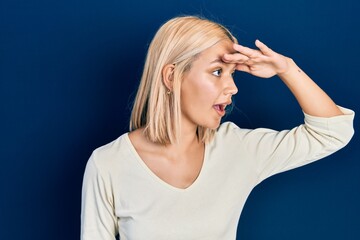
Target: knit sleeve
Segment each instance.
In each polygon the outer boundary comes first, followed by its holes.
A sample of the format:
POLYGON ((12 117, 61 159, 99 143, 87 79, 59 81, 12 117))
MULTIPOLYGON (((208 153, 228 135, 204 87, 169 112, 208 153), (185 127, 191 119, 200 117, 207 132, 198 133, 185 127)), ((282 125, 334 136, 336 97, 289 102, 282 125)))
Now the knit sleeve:
POLYGON ((113 199, 110 181, 105 174, 102 174, 100 170, 96 165, 94 153, 93 153, 86 166, 83 182, 82 193, 81 220, 81 240, 114 240, 118 231, 117 226, 117 219, 114 213, 113 199))
POLYGON ((303 124, 290 130, 276 131, 268 129, 262 128, 249 131, 242 137, 243 142, 246 148, 254 158, 252 159, 253 163, 251 164, 255 169, 258 176, 258 183, 275 174, 299 167, 314 161, 325 157, 344 147, 350 140, 354 133, 353 125, 354 111, 340 107, 344 115, 337 116, 328 118, 316 117, 305 114, 305 120, 303 124))

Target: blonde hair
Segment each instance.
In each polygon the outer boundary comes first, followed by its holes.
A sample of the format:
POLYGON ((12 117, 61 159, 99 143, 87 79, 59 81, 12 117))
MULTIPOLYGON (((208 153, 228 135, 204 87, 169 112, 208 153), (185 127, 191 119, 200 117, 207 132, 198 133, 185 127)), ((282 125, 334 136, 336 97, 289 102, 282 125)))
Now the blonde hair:
MULTIPOLYGON (((181 124, 180 92, 182 79, 190 69, 192 63, 201 52, 214 45, 220 41, 225 39, 237 42, 235 38, 224 26, 206 19, 194 16, 184 16, 171 19, 161 26, 154 37, 149 47, 140 84, 137 93, 132 110, 130 122, 130 131, 143 127, 145 135, 152 142, 164 144, 176 143, 179 139, 181 124), (164 83, 162 77, 162 69, 169 64, 174 64, 172 93, 168 95, 168 89, 164 83)), ((197 133, 199 138, 204 142, 210 141, 216 131, 198 125, 197 133)))

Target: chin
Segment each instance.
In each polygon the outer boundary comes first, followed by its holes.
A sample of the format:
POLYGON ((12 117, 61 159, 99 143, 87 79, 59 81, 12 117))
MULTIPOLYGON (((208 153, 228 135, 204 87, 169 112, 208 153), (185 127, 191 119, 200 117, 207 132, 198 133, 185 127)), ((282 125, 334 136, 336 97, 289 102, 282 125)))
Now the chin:
POLYGON ((201 125, 202 127, 210 129, 215 130, 220 126, 220 121, 215 121, 217 122, 208 123, 201 125))

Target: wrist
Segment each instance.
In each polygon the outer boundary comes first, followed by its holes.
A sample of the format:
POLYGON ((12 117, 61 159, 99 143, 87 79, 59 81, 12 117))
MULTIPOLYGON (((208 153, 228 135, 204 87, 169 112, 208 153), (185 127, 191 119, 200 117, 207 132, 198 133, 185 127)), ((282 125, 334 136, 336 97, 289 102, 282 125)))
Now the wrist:
POLYGON ((277 75, 281 78, 286 76, 294 72, 295 71, 300 71, 300 70, 292 58, 286 57, 285 58, 286 63, 286 67, 277 72, 277 75))

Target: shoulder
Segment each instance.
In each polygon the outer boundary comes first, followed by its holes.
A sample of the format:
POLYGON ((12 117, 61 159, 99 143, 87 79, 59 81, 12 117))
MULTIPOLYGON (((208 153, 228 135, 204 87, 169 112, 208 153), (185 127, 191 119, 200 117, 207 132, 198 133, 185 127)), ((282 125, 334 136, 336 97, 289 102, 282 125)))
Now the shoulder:
POLYGON ((245 144, 256 142, 260 140, 264 135, 271 133, 277 133, 277 131, 271 129, 261 128, 249 129, 245 128, 241 128, 234 123, 232 122, 223 122, 217 130, 215 134, 214 140, 218 142, 223 142, 226 144, 230 144, 236 142, 241 142, 245 144))
POLYGON ((217 146, 222 145, 228 146, 238 142, 241 141, 243 135, 245 135, 247 131, 250 131, 247 129, 243 129, 239 127, 234 123, 232 122, 223 122, 219 127, 216 132, 212 141, 213 144, 217 146))
POLYGON ((104 145, 97 148, 92 152, 89 162, 92 162, 95 167, 99 170, 104 171, 102 170, 109 171, 112 169, 122 161, 127 158, 130 153, 128 138, 128 133, 125 133, 116 139, 104 145))
POLYGON ((240 136, 245 134, 250 131, 249 129, 245 129, 238 127, 235 123, 231 122, 225 122, 221 124, 217 130, 215 136, 217 138, 225 138, 240 137, 240 136))
POLYGON ((231 122, 227 121, 229 122, 225 122, 221 124, 217 130, 217 133, 221 133, 221 134, 230 132, 236 129, 240 129, 235 123, 231 122))

